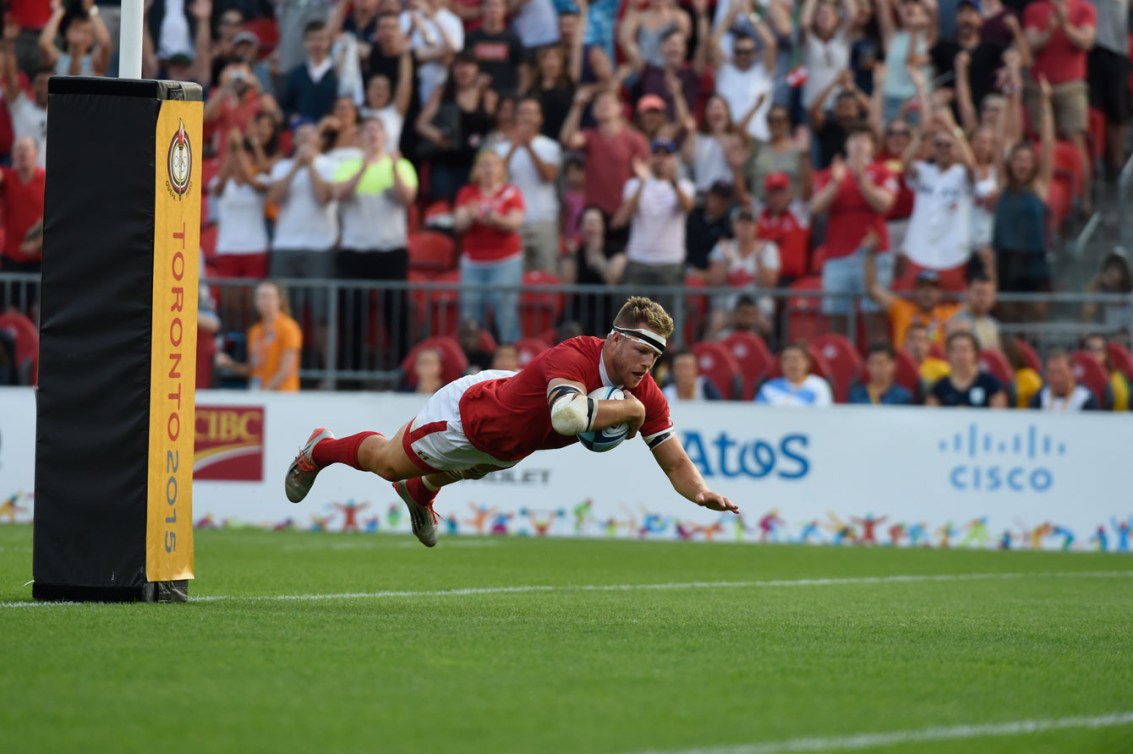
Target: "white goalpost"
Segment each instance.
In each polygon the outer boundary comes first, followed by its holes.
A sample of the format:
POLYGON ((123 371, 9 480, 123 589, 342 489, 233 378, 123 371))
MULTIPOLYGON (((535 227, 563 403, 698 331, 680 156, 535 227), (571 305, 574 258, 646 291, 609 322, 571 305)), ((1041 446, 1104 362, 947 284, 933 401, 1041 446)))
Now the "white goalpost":
POLYGON ((119 48, 119 78, 141 79, 143 36, 144 0, 122 0, 119 48))

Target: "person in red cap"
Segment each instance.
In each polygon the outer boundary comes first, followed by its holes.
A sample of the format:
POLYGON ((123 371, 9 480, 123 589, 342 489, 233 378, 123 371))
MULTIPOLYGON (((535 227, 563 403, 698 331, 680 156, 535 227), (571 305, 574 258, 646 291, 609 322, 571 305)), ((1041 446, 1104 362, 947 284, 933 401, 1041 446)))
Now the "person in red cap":
POLYGON ((673 136, 670 125, 665 102, 660 96, 653 94, 647 94, 638 101, 636 108, 638 128, 649 141, 666 138, 673 136))
POLYGON ((764 181, 764 203, 757 219, 756 234, 758 239, 774 243, 778 247, 780 258, 780 284, 786 285, 807 274, 808 262, 809 228, 803 218, 803 213, 796 211, 790 178, 786 173, 776 172, 768 175, 764 181))

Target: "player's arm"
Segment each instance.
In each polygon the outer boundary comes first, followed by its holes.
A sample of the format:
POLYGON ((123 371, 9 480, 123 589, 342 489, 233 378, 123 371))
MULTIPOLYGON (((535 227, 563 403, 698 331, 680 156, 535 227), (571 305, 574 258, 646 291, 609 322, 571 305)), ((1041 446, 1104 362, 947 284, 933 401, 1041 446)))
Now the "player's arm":
POLYGON ((689 458, 680 442, 671 438, 654 446, 652 450, 655 460, 669 479, 674 489, 685 498, 701 506, 712 510, 739 513, 739 508, 727 498, 709 489, 701 474, 689 458))
POLYGON ((627 392, 624 400, 596 400, 589 397, 582 383, 562 378, 554 378, 548 383, 547 398, 553 427, 557 433, 567 436, 575 436, 583 432, 590 432, 628 422, 630 429, 629 437, 633 437, 645 419, 645 408, 639 401, 627 392))

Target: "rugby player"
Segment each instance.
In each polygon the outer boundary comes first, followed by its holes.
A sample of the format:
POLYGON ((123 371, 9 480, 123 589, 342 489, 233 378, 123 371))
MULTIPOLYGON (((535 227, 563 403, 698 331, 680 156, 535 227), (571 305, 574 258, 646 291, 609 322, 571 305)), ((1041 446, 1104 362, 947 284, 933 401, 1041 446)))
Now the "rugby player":
POLYGON ((660 304, 644 297, 630 297, 620 310, 606 339, 580 335, 539 354, 519 372, 488 370, 455 380, 436 392, 417 416, 391 438, 369 431, 338 439, 326 428, 316 428, 288 469, 284 485, 288 499, 297 504, 306 497, 321 469, 338 462, 389 480, 409 510, 414 534, 428 548, 436 544, 435 496, 442 486, 465 479, 479 479, 491 472, 512 467, 533 452, 564 447, 577 441, 577 435, 627 423, 630 437, 640 434, 676 491, 690 501, 715 511, 740 512, 734 502, 710 489, 676 437, 667 402, 649 372, 673 331, 673 321, 660 304), (625 392, 625 400, 593 400, 588 393, 604 386, 617 386, 625 392))

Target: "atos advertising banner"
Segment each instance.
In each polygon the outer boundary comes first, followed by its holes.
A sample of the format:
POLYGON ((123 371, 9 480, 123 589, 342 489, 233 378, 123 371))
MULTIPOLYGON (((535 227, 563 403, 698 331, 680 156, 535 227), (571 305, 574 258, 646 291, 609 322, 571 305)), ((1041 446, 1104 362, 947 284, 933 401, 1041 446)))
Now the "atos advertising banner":
MULTIPOLYGON (((880 408, 840 406, 824 410, 767 408, 733 402, 677 405, 673 412, 681 442, 711 487, 733 498, 744 512, 740 517, 703 510, 677 496, 641 441, 635 440, 601 455, 577 446, 534 454, 513 469, 445 488, 437 504, 449 534, 567 535, 798 543, 1128 551, 1133 499, 1128 494, 1126 457, 1133 444, 1133 423, 1122 415, 880 408)), ((315 426, 327 426, 340 436, 371 428, 391 435, 422 406, 419 397, 384 394, 278 394, 213 391, 198 396, 195 508, 198 527, 237 525, 322 530, 409 531, 403 506, 384 480, 337 465, 321 473, 307 501, 292 506, 283 495, 283 476, 291 459, 315 426)), ((19 494, 23 508, 30 508, 29 485, 9 475, 6 442, 0 449, 0 500, 19 494)), ((4 401, 13 392, 0 390, 0 432, 5 437, 30 431, 31 411, 10 413, 4 401), (24 417, 12 427, 5 417, 24 417)))

